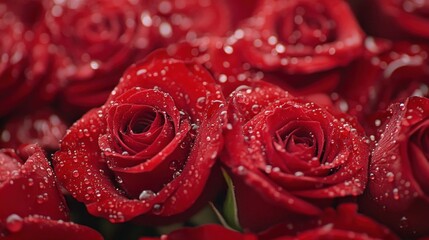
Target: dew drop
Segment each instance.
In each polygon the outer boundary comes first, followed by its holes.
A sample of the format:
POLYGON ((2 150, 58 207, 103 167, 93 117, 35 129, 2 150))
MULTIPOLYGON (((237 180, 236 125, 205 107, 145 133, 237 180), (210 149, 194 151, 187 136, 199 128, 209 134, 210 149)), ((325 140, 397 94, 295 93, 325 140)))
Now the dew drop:
POLYGON ((206 98, 205 97, 201 97, 197 99, 196 106, 197 108, 202 109, 204 107, 206 100, 206 98))
POLYGON ((154 204, 152 210, 153 213, 157 215, 161 214, 163 210, 163 206, 160 204, 154 204))
POLYGON ((72 173, 72 176, 76 178, 79 177, 79 173, 78 170, 74 170, 72 173))
POLYGON ((386 175, 388 183, 389 182, 393 182, 394 181, 394 177, 395 177, 393 172, 388 172, 386 175))
POLYGON ((166 22, 162 22, 164 23, 161 23, 159 27, 159 31, 162 36, 166 38, 168 38, 172 36, 172 28, 170 24, 166 22))
POLYGON ((8 216, 6 220, 6 225, 7 229, 11 232, 17 232, 21 230, 23 225, 23 220, 19 215, 15 214, 12 214, 8 216))
POLYGON ((393 195, 393 198, 396 200, 400 199, 399 198, 399 192, 398 188, 394 188, 392 191, 393 195))
POLYGON ((381 120, 377 119, 374 121, 375 126, 377 126, 377 127, 381 125, 381 120))
POLYGON ((153 191, 149 190, 144 190, 140 193, 139 198, 139 200, 147 200, 156 196, 156 195, 153 191))
POLYGON ((246 174, 246 170, 244 166, 238 166, 237 170, 239 175, 243 175, 246 174))
POLYGON ((91 69, 96 70, 100 68, 100 63, 97 61, 91 61, 90 64, 91 69))
POLYGON ((225 46, 223 49, 225 53, 230 54, 232 54, 234 50, 231 46, 225 46))
POLYGON ((220 74, 218 80, 220 83, 224 83, 227 82, 227 76, 224 74, 220 74))
POLYGON ((34 180, 32 178, 28 178, 28 186, 33 186, 34 184, 34 180))
POLYGON ((408 226, 408 221, 407 217, 403 216, 400 220, 400 226, 398 227, 403 228, 409 227, 408 226))
POLYGON ((152 24, 153 22, 151 17, 150 14, 146 11, 142 13, 141 16, 141 20, 142 24, 146 27, 148 27, 152 26, 152 24))

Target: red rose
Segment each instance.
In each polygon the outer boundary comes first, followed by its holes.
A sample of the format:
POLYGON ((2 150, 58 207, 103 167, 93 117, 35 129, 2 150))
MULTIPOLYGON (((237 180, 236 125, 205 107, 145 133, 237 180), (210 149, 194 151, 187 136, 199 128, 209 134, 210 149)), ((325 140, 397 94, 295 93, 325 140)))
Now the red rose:
POLYGON ((90 109, 102 105, 126 68, 137 60, 146 55, 152 48, 150 30, 141 24, 140 17, 144 5, 135 1, 104 1, 100 0, 80 1, 47 1, 47 8, 46 23, 51 33, 54 42, 57 46, 58 61, 62 63, 57 72, 57 77, 66 83, 61 96, 62 110, 75 117, 80 115, 90 109))
POLYGON ((429 39, 429 18, 427 13, 429 10, 429 5, 426 0, 420 1, 394 0, 368 0, 364 2, 364 7, 362 8, 361 15, 365 27, 372 35, 396 39, 408 39, 410 38, 429 39))
POLYGON ((357 196, 363 192, 367 179, 367 168, 369 153, 367 141, 359 127, 355 125, 354 120, 350 117, 332 112, 328 109, 320 107, 313 103, 295 98, 278 88, 271 86, 260 85, 252 88, 243 88, 234 92, 231 98, 229 108, 230 121, 234 124, 228 126, 231 130, 226 134, 225 145, 226 150, 222 160, 229 170, 234 182, 238 205, 238 216, 241 224, 245 229, 260 230, 287 219, 298 219, 321 214, 323 207, 332 205, 334 199, 350 196, 357 196))
POLYGON ((234 35, 236 39, 224 48, 231 53, 243 55, 244 62, 248 62, 252 68, 262 70, 265 76, 275 83, 290 91, 300 94, 329 91, 335 88, 339 80, 338 68, 346 65, 363 53, 363 34, 346 2, 339 0, 320 0, 316 1, 302 0, 283 1, 279 0, 263 0, 252 17, 243 23, 234 35))
MULTIPOLYGON (((86 204, 90 213, 107 218, 113 222, 122 222, 143 214, 150 215, 151 224, 155 222, 156 216, 164 217, 183 213, 191 207, 202 194, 218 154, 223 143, 221 133, 223 124, 226 120, 225 101, 223 95, 211 76, 202 66, 169 57, 164 51, 157 51, 140 63, 132 66, 127 70, 119 84, 112 92, 106 104, 99 108, 90 111, 71 127, 69 132, 62 141, 61 148, 54 156, 55 168, 58 178, 73 196, 86 204)), ((209 186, 206 191, 214 191, 213 187, 209 186)))
POLYGON ((375 55, 363 57, 354 63, 344 74, 347 79, 338 91, 340 95, 344 97, 348 103, 349 113, 363 117, 371 115, 377 111, 386 109, 391 103, 403 100, 411 96, 429 96, 429 62, 428 57, 429 51, 429 47, 425 45, 408 43, 409 42, 395 42, 391 43, 385 40, 377 39, 378 42, 384 41, 384 45, 390 45, 387 49, 375 55))
POLYGON ((11 149, 4 149, 0 150, 0 197, 0 238, 5 239, 79 239, 88 237, 88 239, 102 239, 98 233, 89 228, 63 221, 69 219, 67 208, 63 197, 57 186, 53 172, 42 150, 34 145, 29 145, 20 148, 18 152, 11 149))
POLYGON ((244 234, 231 230, 225 228, 219 225, 212 224, 210 225, 205 225, 194 228, 183 228, 172 232, 166 235, 164 235, 159 238, 153 238, 145 237, 139 239, 141 240, 217 240, 221 239, 226 240, 257 240, 257 236, 250 234, 244 234))
POLYGON ((429 99, 420 97, 410 97, 403 103, 392 104, 384 114, 380 114, 379 119, 375 120, 374 124, 379 126, 378 130, 377 143, 373 151, 370 166, 369 182, 366 194, 361 203, 361 210, 400 233, 406 238, 413 238, 429 234, 428 224, 426 220, 429 213, 429 154, 428 150, 429 138, 429 99))
POLYGON ((316 221, 304 222, 299 225, 289 224, 283 224, 276 226, 261 234, 259 240, 281 240, 298 239, 302 240, 321 239, 358 239, 362 240, 383 239, 395 240, 399 239, 385 227, 365 216, 357 213, 357 206, 353 204, 342 204, 336 210, 332 209, 325 210, 321 218, 316 221))
POLYGON ((0 54, 1 58, 0 63, 0 101, 2 105, 0 109, 0 118, 13 112, 21 111, 42 105, 52 99, 56 93, 57 85, 51 82, 51 78, 48 74, 51 70, 52 64, 50 55, 48 49, 50 42, 49 36, 43 32, 40 26, 35 26, 31 30, 6 6, 0 4, 0 54))
POLYGON ((67 129, 66 123, 56 114, 49 109, 44 109, 22 116, 21 114, 8 119, 0 132, 0 148, 16 148, 23 144, 30 144, 32 143, 37 144, 44 149, 56 151, 59 147, 59 142, 63 137, 67 129))

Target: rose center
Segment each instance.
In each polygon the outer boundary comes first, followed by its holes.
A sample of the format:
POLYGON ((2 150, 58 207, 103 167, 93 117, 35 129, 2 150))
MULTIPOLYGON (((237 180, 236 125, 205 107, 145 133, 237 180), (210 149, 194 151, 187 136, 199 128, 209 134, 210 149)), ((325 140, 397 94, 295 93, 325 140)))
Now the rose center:
POLYGON ((325 8, 320 4, 312 5, 301 5, 295 7, 294 14, 286 15, 278 22, 277 31, 282 40, 292 45, 298 43, 307 46, 314 47, 322 43, 331 42, 335 39, 335 23, 327 15, 325 8))
POLYGON ((314 134, 306 129, 299 127, 289 131, 285 129, 281 129, 276 132, 276 141, 277 145, 282 147, 281 151, 285 151, 291 153, 299 155, 300 159, 306 160, 311 159, 316 153, 316 143, 315 145, 316 140, 314 134))
POLYGON ((132 121, 130 123, 131 128, 130 126, 131 133, 138 134, 144 133, 148 131, 150 128, 156 117, 156 113, 152 111, 146 111, 133 118, 132 121))

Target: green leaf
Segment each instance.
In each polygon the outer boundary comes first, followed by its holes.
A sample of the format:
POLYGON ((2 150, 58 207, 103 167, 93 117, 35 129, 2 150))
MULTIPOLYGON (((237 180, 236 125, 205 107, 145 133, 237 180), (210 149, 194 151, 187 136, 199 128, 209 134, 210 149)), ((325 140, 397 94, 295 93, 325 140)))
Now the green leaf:
POLYGON ((226 221, 223 216, 220 212, 212 202, 209 202, 209 204, 213 211, 217 217, 220 223, 226 228, 233 230, 226 221))
POLYGON ((223 215, 226 222, 230 227, 231 228, 240 231, 242 230, 240 224, 239 225, 238 214, 237 205, 235 196, 234 187, 231 177, 228 174, 223 168, 222 172, 228 187, 226 198, 223 207, 223 215))

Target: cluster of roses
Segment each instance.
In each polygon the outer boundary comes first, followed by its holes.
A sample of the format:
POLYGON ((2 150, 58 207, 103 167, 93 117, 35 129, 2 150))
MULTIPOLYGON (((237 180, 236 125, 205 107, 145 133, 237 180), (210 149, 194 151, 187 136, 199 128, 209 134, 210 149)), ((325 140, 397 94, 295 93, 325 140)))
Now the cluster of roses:
MULTIPOLYGON (((429 1, 389 0, 364 1, 324 0, 120 0, 35 0, 21 1, 7 0, 0 3, 0 125, 0 239, 102 239, 101 234, 91 228, 71 222, 64 195, 69 195, 85 204, 89 213, 115 223, 130 222, 151 226, 185 221, 209 203, 221 223, 184 228, 162 235, 160 239, 241 239, 246 240, 325 239, 422 239, 429 236, 429 77, 429 1)), ((141 237, 146 240, 159 238, 141 237)))

